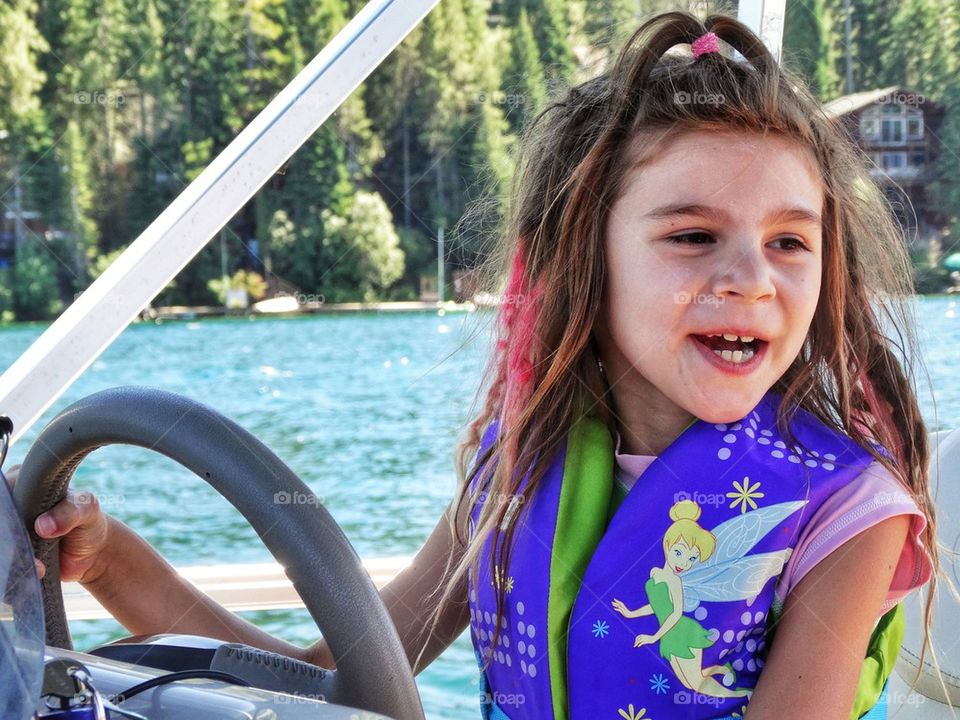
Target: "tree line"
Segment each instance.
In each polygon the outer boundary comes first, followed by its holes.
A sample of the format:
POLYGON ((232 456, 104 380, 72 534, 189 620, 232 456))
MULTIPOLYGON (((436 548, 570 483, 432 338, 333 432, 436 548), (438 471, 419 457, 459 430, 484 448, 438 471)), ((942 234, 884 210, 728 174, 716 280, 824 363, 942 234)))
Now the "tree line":
MULTIPOLYGON (((223 297, 223 276, 261 292, 287 289, 333 301, 416 298, 419 278, 435 272, 438 229, 447 230, 447 270, 473 267, 482 259, 502 214, 519 133, 556 89, 589 76, 610 59, 612 51, 647 15, 668 9, 708 10, 704 3, 633 0, 444 0, 320 129, 159 296, 157 304, 213 304, 223 297), (460 220, 473 207, 484 208, 466 224, 460 220)), ((0 211, 0 317, 25 321, 54 316, 128 245, 347 22, 365 3, 353 0, 0 0, 0 211)), ((934 193, 956 228, 960 211, 960 5, 953 0, 851 0, 848 21, 844 0, 789 0, 785 34, 784 61, 808 76, 822 99, 899 82, 947 106, 934 193)))

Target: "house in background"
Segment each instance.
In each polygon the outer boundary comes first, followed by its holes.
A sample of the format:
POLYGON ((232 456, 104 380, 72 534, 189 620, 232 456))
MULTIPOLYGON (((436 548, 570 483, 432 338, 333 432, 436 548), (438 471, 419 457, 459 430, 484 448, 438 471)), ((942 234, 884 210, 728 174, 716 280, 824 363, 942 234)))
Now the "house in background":
POLYGON ((823 109, 831 117, 839 119, 872 161, 871 175, 878 180, 890 202, 912 248, 937 251, 947 226, 947 221, 937 210, 928 194, 927 187, 933 180, 934 163, 941 147, 937 134, 944 118, 944 106, 932 102, 921 93, 898 85, 856 93, 840 97, 825 104, 823 109))

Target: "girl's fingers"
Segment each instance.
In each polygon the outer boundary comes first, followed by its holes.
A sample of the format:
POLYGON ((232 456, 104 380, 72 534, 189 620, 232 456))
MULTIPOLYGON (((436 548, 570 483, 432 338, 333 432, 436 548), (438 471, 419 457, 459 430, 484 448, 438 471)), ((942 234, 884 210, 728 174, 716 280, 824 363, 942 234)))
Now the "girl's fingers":
POLYGON ((38 578, 42 579, 45 574, 45 567, 43 563, 39 559, 35 558, 35 562, 38 578))
POLYGON ((38 516, 35 522, 35 530, 39 536, 46 538, 58 537, 68 533, 96 512, 97 502, 93 494, 82 492, 75 495, 71 490, 64 499, 48 511, 38 516))

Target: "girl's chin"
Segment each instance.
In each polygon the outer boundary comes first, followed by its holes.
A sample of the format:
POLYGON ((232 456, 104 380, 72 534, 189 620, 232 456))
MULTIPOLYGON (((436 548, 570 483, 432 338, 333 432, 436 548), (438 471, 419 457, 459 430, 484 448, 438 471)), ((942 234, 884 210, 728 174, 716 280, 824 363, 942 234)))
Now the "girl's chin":
POLYGON ((745 398, 742 390, 736 393, 719 391, 712 392, 707 388, 703 388, 710 393, 710 398, 703 398, 690 410, 694 415, 705 422, 713 424, 726 424, 736 422, 743 419, 756 407, 764 393, 761 393, 754 398, 752 392, 749 398, 745 398))

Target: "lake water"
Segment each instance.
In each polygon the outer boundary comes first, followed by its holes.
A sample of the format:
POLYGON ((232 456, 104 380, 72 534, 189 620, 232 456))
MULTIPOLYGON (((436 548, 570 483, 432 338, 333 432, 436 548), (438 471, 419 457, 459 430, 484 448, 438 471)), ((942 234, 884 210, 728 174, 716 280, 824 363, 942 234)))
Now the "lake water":
MULTIPOLYGON (((455 490, 452 447, 468 415, 489 346, 489 313, 464 314, 392 313, 137 324, 127 329, 11 451, 7 466, 19 462, 42 426, 69 404, 97 390, 122 385, 147 385, 180 393, 209 405, 246 427, 277 453, 319 495, 362 557, 414 555, 435 525, 455 490)), ((108 447, 94 453, 78 469, 74 486, 97 491, 106 509, 140 532, 175 566, 266 561, 270 556, 240 515, 203 482, 161 456, 136 448, 108 447)), ((946 297, 925 297, 914 302, 929 382, 922 375, 917 384, 924 415, 931 429, 960 428, 960 301, 946 297)), ((467 631, 417 679, 428 720, 451 720, 479 716, 476 665, 467 631)), ((252 621, 287 640, 304 645, 316 639, 317 629, 305 610, 245 613, 252 621)), ((44 330, 40 325, 23 325, 0 329, 0 367, 7 367, 44 330)), ((83 649, 127 633, 113 621, 72 622, 76 648, 83 649)))

